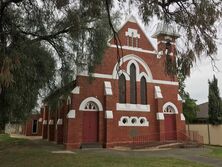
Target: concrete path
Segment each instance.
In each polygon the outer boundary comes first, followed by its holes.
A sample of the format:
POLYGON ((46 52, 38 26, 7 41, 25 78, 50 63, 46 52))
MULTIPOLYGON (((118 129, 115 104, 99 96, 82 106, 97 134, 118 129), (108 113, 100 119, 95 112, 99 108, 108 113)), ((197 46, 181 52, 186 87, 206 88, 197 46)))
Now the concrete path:
POLYGON ((20 138, 32 140, 37 140, 42 139, 42 136, 28 136, 17 134, 10 134, 10 137, 15 138, 20 138))

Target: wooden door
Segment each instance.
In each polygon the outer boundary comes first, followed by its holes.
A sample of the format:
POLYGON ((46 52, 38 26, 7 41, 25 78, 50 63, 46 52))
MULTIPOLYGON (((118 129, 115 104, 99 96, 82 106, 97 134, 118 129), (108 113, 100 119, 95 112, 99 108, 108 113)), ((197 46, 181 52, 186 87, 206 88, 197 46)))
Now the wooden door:
POLYGON ((166 114, 164 115, 165 119, 165 139, 168 140, 175 140, 176 138, 176 115, 174 114, 166 114))
POLYGON ((83 114, 83 143, 94 143, 98 141, 98 112, 94 111, 84 111, 83 114))

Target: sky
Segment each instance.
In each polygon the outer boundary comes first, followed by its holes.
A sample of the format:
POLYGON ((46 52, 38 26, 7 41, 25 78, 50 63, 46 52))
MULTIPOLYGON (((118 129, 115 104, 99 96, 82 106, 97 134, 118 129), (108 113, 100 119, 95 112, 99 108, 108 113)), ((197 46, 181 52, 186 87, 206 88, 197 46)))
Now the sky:
MULTIPOLYGON (((212 80, 214 74, 218 80, 218 85, 220 92, 221 98, 222 96, 222 44, 218 44, 218 52, 215 56, 216 61, 215 59, 216 66, 218 70, 214 69, 212 65, 211 59, 207 57, 201 57, 201 59, 198 59, 194 66, 191 70, 191 74, 185 81, 186 86, 185 91, 187 91, 190 95, 190 97, 196 100, 197 100, 196 104, 200 104, 208 101, 208 80, 212 80)), ((156 45, 156 40, 151 38, 151 37, 154 33, 158 22, 157 19, 153 19, 149 24, 145 26, 142 20, 138 14, 138 11, 136 7, 130 7, 131 10, 129 10, 129 6, 126 4, 124 8, 125 9, 121 9, 121 12, 125 13, 122 20, 126 19, 130 14, 131 14, 136 17, 141 26, 145 29, 145 31, 150 38, 150 40, 155 47, 156 45)), ((219 34, 222 34, 222 27, 220 30, 221 25, 220 24, 218 31, 219 34)))

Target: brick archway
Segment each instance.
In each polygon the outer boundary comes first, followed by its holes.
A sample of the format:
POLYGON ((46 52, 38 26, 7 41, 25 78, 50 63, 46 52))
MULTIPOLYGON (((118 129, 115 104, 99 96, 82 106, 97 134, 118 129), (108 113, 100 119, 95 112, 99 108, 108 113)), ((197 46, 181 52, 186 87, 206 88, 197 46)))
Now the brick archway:
POLYGON ((87 143, 97 143, 98 141, 98 132, 99 126, 98 128, 99 112, 99 108, 96 103, 92 101, 88 101, 85 105, 84 107, 83 114, 83 118, 82 139, 82 143, 86 144, 87 143))
POLYGON ((177 108, 176 107, 173 103, 169 102, 167 103, 163 106, 164 119, 165 135, 165 140, 176 140, 177 137, 176 132, 176 115, 178 112, 177 108))

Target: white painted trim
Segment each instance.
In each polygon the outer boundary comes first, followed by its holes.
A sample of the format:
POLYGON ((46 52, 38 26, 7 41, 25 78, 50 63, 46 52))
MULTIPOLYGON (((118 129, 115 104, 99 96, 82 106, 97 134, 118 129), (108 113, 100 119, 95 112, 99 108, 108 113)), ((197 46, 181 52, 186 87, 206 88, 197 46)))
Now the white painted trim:
POLYGON ((164 120, 165 118, 164 117, 164 113, 160 112, 159 112, 157 113, 156 114, 156 119, 159 120, 164 120))
POLYGON ((130 60, 127 65, 127 73, 130 74, 130 67, 133 63, 135 65, 136 71, 136 76, 138 76, 140 71, 139 68, 139 66, 137 62, 133 59, 134 60, 130 60))
POLYGON ((89 111, 85 109, 86 104, 91 101, 95 103, 97 106, 99 111, 103 111, 103 107, 101 103, 97 98, 93 97, 89 97, 85 99, 81 102, 79 109, 81 111, 89 111))
POLYGON ((159 80, 153 80, 152 83, 159 84, 173 85, 180 85, 178 84, 180 83, 171 81, 159 80))
POLYGON ((143 76, 145 77, 146 81, 147 82, 151 82, 150 78, 148 76, 145 72, 141 72, 137 77, 137 81, 139 82, 143 76))
POLYGON ((71 92, 73 94, 80 94, 80 86, 76 86, 71 92))
POLYGON ((43 125, 47 125, 47 120, 43 120, 43 125))
POLYGON ((182 112, 180 115, 181 121, 185 121, 186 120, 184 114, 182 112))
POLYGON ((155 86, 154 89, 155 87, 154 92, 155 90, 155 99, 162 99, 163 97, 160 86, 155 86))
POLYGON ((43 122, 43 118, 39 118, 38 122, 43 122))
MULTIPOLYGON (((163 43, 166 44, 168 42, 166 41, 165 41, 161 40, 163 41, 158 41, 157 44, 163 43)), ((176 43, 174 42, 170 42, 171 45, 176 45, 176 43)))
MULTIPOLYGON (((149 67, 143 59, 133 54, 130 54, 125 56, 120 59, 120 65, 119 63, 120 67, 124 62, 129 61, 133 62, 136 61, 137 63, 138 65, 138 63, 142 65, 144 68, 147 74, 151 81, 153 79, 151 71, 149 67), (133 60, 134 60, 134 61, 130 61, 133 60)), ((117 69, 116 71, 118 63, 116 63, 115 67, 114 65, 112 76, 113 74, 113 79, 116 79, 117 73, 117 69)))
MULTIPOLYGON (((148 78, 148 81, 146 82, 151 83, 157 84, 172 85, 179 85, 179 83, 177 82, 162 80, 153 80, 146 74, 148 78)), ((93 73, 93 75, 92 73, 93 77, 105 79, 118 79, 118 75, 116 73, 116 76, 115 76, 108 74, 93 73)), ((119 74, 122 74, 122 72, 125 76, 126 80, 130 80, 129 74, 128 74, 124 71, 120 71, 119 74)), ((84 76, 88 77, 90 75, 82 75, 80 76, 84 76)), ((141 74, 137 77, 139 78, 139 76, 143 75, 140 73, 141 74)), ((146 72, 141 72, 144 73, 146 72)))
POLYGON ((107 81, 104 81, 104 87, 105 91, 104 89, 104 95, 107 95, 105 96, 109 95, 113 95, 112 89, 111 82, 107 81))
POLYGON ((157 57, 158 59, 162 58, 160 57, 163 56, 163 50, 162 50, 158 52, 157 57))
POLYGON ((71 103, 71 97, 69 95, 67 98, 67 103, 65 104, 70 105, 71 103))
MULTIPOLYGON (((116 75, 116 79, 119 79, 119 77, 122 73, 124 75, 126 80, 130 80, 130 75, 126 72, 122 70, 120 72, 119 70, 117 77, 116 75)), ((112 77, 113 79, 113 76, 112 77)))
POLYGON ((125 33, 126 38, 127 37, 140 38, 140 34, 139 34, 137 29, 129 28, 128 29, 125 33), (132 36, 133 33, 134 36, 132 36))
POLYGON ((177 97, 178 101, 183 101, 183 100, 179 94, 177 94, 177 97))
POLYGON ((164 104, 162 109, 164 114, 178 114, 178 110, 176 106, 176 105, 171 102, 168 102, 164 104), (174 110, 174 113, 165 113, 164 111, 167 106, 171 106, 174 110))
POLYGON ((63 123, 63 119, 59 118, 57 121, 57 125, 62 125, 63 123))
MULTIPOLYGON (((155 50, 151 51, 153 50, 146 50, 141 48, 129 46, 122 46, 123 51, 124 50, 128 50, 138 52, 147 53, 157 55, 157 51, 155 50)), ((108 43, 108 46, 112 48, 116 48, 116 45, 108 43)))
POLYGON ((150 112, 150 105, 138 104, 122 103, 116 103, 116 110, 119 111, 126 111, 141 112, 150 112))
POLYGON ((146 117, 136 117, 134 116, 130 117, 126 116, 122 116, 119 121, 118 124, 118 126, 138 126, 140 127, 149 126, 149 122, 146 117), (123 123, 123 119, 126 119, 127 122, 125 123, 123 123), (137 121, 134 123, 132 123, 133 118, 134 119, 137 121), (142 118, 144 121, 142 124, 140 121, 142 118))
POLYGON ((110 110, 106 110, 105 113, 105 118, 108 119, 113 119, 113 112, 110 110))
POLYGON ((54 120, 49 120, 49 125, 54 125, 54 120))
MULTIPOLYGON (((112 79, 113 79, 112 75, 108 74, 107 74, 93 73, 92 76, 98 78, 112 79)), ((88 75, 87 74, 87 76, 88 76, 88 75)))
POLYGON ((67 115, 67 118, 75 118, 76 117, 76 113, 75 110, 70 110, 67 115))

